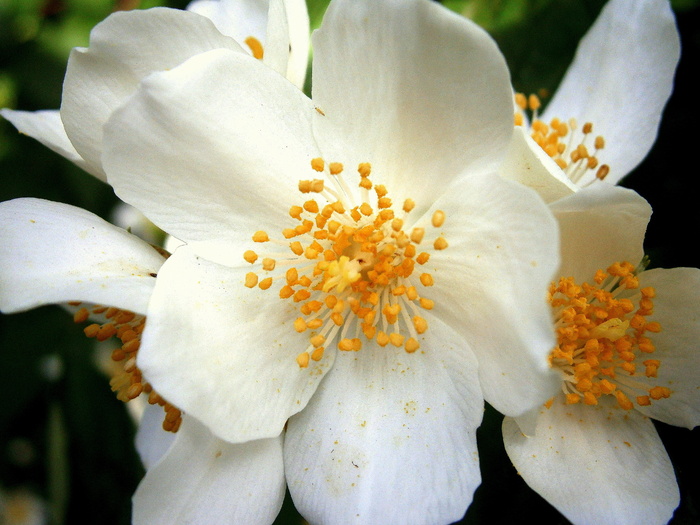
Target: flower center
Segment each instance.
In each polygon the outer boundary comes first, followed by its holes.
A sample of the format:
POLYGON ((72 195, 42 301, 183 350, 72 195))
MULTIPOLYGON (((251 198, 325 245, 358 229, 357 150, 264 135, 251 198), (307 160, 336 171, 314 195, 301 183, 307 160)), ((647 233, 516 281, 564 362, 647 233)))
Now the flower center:
MULTIPOLYGON (((648 406, 653 401, 671 396, 670 388, 658 386, 650 387, 634 377, 641 372, 648 378, 656 378, 661 362, 648 356, 656 350, 647 334, 661 331, 660 323, 646 320, 653 312, 654 287, 640 288, 634 266, 628 262, 612 264, 606 271, 598 270, 593 280, 595 284, 576 284, 572 278, 563 278, 550 286, 549 297, 554 311, 558 343, 550 355, 551 366, 560 370, 563 379, 562 388, 568 404, 583 402, 588 405, 597 405, 600 397, 604 395, 615 396, 619 405, 626 410, 634 408, 631 398, 640 406, 648 406)), ((551 406, 551 399, 546 406, 551 406)))
MULTIPOLYGON (((314 193, 325 199, 325 204, 312 199, 289 208, 289 216, 299 224, 282 230, 282 239, 271 239, 266 231, 258 231, 252 237, 253 242, 275 244, 284 250, 261 257, 251 249, 244 253, 244 260, 259 268, 246 274, 245 287, 269 290, 275 281, 279 283, 279 297, 299 304, 298 310, 301 315, 294 321, 294 329, 300 333, 309 332, 308 347, 298 355, 297 362, 301 368, 307 367, 310 360, 318 361, 323 358, 324 349, 336 339, 338 348, 343 351, 359 351, 364 340, 375 340, 382 348, 389 344, 412 353, 420 348, 419 337, 429 328, 426 320, 420 315, 421 309, 430 310, 434 305, 433 301, 422 296, 422 290, 433 285, 433 277, 429 272, 417 272, 416 265, 424 265, 430 258, 430 251, 447 249, 448 243, 442 235, 437 236, 428 251, 419 251, 426 229, 415 227, 408 231, 403 228, 407 218, 416 205, 412 199, 406 199, 399 214, 395 213, 386 187, 370 182, 371 166, 368 162, 358 166, 362 203, 353 207, 350 189, 343 175, 343 165, 335 162, 328 164, 320 157, 311 160, 311 169, 328 177, 334 188, 326 188, 324 179, 301 180, 298 187, 302 194, 314 193), (374 190, 377 199, 370 199, 370 190, 374 190)), ((432 216, 432 227, 439 228, 445 223, 445 213, 438 210, 432 216)))
POLYGON ((163 424, 163 429, 172 432, 177 432, 182 420, 181 411, 162 398, 142 376, 140 369, 136 365, 136 356, 140 346, 141 336, 145 327, 146 317, 126 310, 121 310, 117 308, 98 305, 88 308, 79 302, 71 302, 70 305, 79 309, 74 313, 74 322, 79 323, 84 323, 91 317, 104 317, 107 321, 101 324, 93 323, 84 328, 84 332, 86 336, 101 342, 115 337, 121 341, 121 346, 112 352, 111 359, 121 368, 115 372, 110 382, 111 389, 116 392, 117 398, 123 402, 127 402, 138 397, 143 393, 148 393, 148 403, 161 405, 165 412, 163 424))
POLYGON ((593 124, 587 121, 580 129, 575 119, 569 119, 566 123, 555 117, 548 124, 538 118, 538 112, 542 102, 536 95, 532 94, 528 97, 521 93, 516 93, 515 100, 517 109, 514 119, 515 126, 523 126, 525 122, 525 115, 529 112, 530 122, 530 136, 559 166, 567 175, 573 183, 577 183, 586 173, 595 171, 595 180, 603 180, 611 170, 607 164, 600 165, 596 154, 605 147, 605 139, 600 135, 592 138, 593 124), (593 152, 588 151, 592 146, 593 152))

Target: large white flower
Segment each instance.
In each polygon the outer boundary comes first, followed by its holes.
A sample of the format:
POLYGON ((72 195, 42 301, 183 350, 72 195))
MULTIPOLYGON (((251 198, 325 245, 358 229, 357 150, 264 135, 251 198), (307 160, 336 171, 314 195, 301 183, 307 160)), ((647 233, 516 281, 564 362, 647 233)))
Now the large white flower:
POLYGON ((680 43, 673 13, 667 0, 611 0, 606 4, 595 23, 580 42, 574 59, 553 97, 541 114, 538 109, 540 104, 535 96, 529 101, 523 96, 516 97, 520 104, 515 120, 523 125, 517 127, 503 174, 536 189, 549 202, 565 196, 599 179, 615 184, 639 164, 647 154, 655 140, 663 109, 672 91, 674 74, 680 55, 680 43), (535 110, 533 114, 524 114, 524 109, 535 110))
MULTIPOLYGON (((277 72, 236 49, 216 48, 144 77, 108 116, 98 141, 79 138, 94 117, 75 111, 64 122, 74 119, 75 144, 85 140, 119 196, 184 243, 158 268, 138 357, 144 375, 160 393, 186 413, 173 443, 152 427, 149 410, 138 444, 149 470, 134 499, 136 523, 164 523, 198 521, 268 522, 278 513, 286 481, 299 511, 312 522, 448 523, 461 518, 479 481, 475 431, 482 418, 484 397, 502 412, 516 417, 551 397, 558 380, 545 359, 554 342, 544 291, 558 264, 558 232, 550 212, 533 191, 496 176, 512 134, 511 90, 504 60, 491 39, 479 28, 429 1, 339 1, 332 3, 315 38, 313 102, 277 72)), ((122 57, 129 27, 119 26, 97 44, 122 57)), ((106 68, 102 60, 86 63, 85 79, 106 68)), ((36 236, 14 242, 31 246, 51 239, 36 236)), ((5 265, 32 272, 9 255, 5 265)), ((70 289, 74 281, 65 278, 55 284, 70 289)), ((85 84, 83 96, 90 99, 93 88, 85 84)), ((3 228, 14 228, 10 212, 3 228)))
POLYGON ((536 419, 534 432, 523 433, 515 418, 506 418, 502 427, 507 453, 526 482, 574 523, 667 523, 680 499, 671 463, 650 418, 691 429, 700 423, 700 322, 700 311, 696 291, 700 283, 700 270, 693 268, 643 270, 641 263, 644 232, 652 210, 634 191, 599 184, 550 205, 560 224, 562 239, 561 280, 552 285, 552 303, 558 340, 551 357, 552 367, 561 373, 562 389, 556 397, 521 420, 536 419))
POLYGON ((165 8, 115 13, 91 31, 90 48, 75 48, 71 53, 64 83, 61 110, 45 110, 34 112, 1 109, 0 113, 21 132, 34 138, 101 180, 106 180, 101 161, 102 143, 102 128, 109 117, 134 91, 143 78, 154 72, 168 70, 200 53, 221 48, 253 55, 297 85, 303 87, 307 67, 309 43, 309 21, 305 0, 195 0, 186 11, 165 8), (128 39, 116 48, 108 44, 128 34, 128 39))
MULTIPOLYGON (((313 103, 273 72, 241 54, 219 51, 203 54, 166 73, 153 74, 106 125, 103 164, 117 193, 187 245, 177 250, 159 272, 139 359, 140 366, 159 391, 188 414, 172 449, 151 471, 136 501, 150 501, 149 486, 159 487, 178 464, 176 453, 208 428, 213 443, 265 440, 259 456, 272 458, 269 447, 281 451, 284 424, 285 477, 300 511, 311 520, 334 521, 358 512, 365 521, 403 522, 411 514, 428 523, 460 518, 478 481, 474 430, 481 419, 480 383, 488 399, 506 413, 518 414, 550 392, 541 357, 551 342, 541 291, 555 264, 556 236, 544 207, 532 195, 489 174, 498 163, 511 135, 510 90, 502 58, 489 38, 476 28, 429 2, 352 4, 333 3, 316 38, 313 103), (424 229, 433 243, 418 245, 424 229), (405 477, 407 470, 421 472, 420 479, 405 477), (453 87, 470 90, 465 101, 453 87)), ((283 482, 281 462, 254 478, 272 488, 283 482)), ((198 459, 210 465, 222 447, 212 444, 198 459)), ((185 477, 175 489, 191 495, 193 483, 185 477)), ((247 477, 229 468, 222 475, 247 477)), ((203 475, 214 476, 218 470, 202 469, 203 475)))

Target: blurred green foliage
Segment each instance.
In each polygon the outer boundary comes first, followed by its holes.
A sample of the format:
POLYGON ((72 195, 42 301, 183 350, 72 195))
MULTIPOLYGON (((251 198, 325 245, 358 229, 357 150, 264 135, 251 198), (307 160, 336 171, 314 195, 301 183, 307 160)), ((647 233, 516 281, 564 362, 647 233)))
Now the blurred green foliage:
MULTIPOLYGON (((130 497, 144 472, 133 447, 134 426, 123 404, 115 399, 96 363, 96 349, 59 307, 46 307, 25 313, 0 317, 0 381, 5 393, 0 398, 0 498, 19 489, 31 491, 45 502, 49 524, 80 523, 129 524, 130 497)), ((87 45, 90 29, 116 9, 147 8, 159 5, 183 9, 187 2, 174 0, 0 0, 0 106, 28 110, 59 108, 64 70, 70 48, 87 45)), ((698 110, 691 78, 698 66, 700 0, 677 0, 673 2, 683 40, 683 57, 656 146, 642 165, 623 182, 647 197, 656 211, 648 232, 646 248, 655 266, 698 266, 698 257, 685 240, 688 229, 697 235, 694 194, 687 189, 690 177, 683 152, 692 151, 698 110)), ((490 31, 501 47, 510 66, 515 89, 525 92, 554 91, 572 57, 578 42, 604 5, 604 0, 444 0, 446 7, 473 19, 490 31)), ((31 139, 18 134, 10 124, 0 119, 0 201, 27 195, 78 205, 108 219, 117 200, 112 190, 31 139)), ((478 433, 484 481, 463 523, 516 522, 527 514, 542 523, 566 523, 565 519, 523 483, 509 462, 500 439, 501 416, 488 406, 483 424, 478 433)), ((657 425, 673 461, 683 496, 674 523, 700 523, 697 456, 698 432, 657 425)), ((308 0, 312 29, 319 26, 328 0, 308 0)), ((288 497, 277 523, 301 523, 288 497)))

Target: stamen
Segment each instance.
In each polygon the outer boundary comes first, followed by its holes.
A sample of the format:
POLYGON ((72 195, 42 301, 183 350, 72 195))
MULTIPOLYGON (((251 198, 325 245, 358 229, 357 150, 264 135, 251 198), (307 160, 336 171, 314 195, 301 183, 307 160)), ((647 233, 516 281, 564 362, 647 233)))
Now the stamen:
POLYGON ((555 315, 555 323, 558 343, 550 355, 550 364, 561 372, 563 392, 567 403, 597 404, 600 397, 606 395, 614 396, 619 406, 626 410, 634 409, 634 401, 639 406, 647 406, 656 401, 670 396, 672 392, 666 387, 657 386, 650 388, 633 377, 643 368, 644 377, 656 377, 662 362, 658 359, 638 358, 654 351, 654 346, 645 333, 659 333, 661 327, 658 322, 646 320, 653 310, 654 289, 650 287, 640 289, 635 266, 628 262, 611 264, 606 271, 598 270, 592 280, 594 284, 584 283, 579 285, 571 278, 561 278, 558 283, 551 283, 549 296, 555 315))
MULTIPOLYGON (((301 194, 315 192, 327 200, 326 204, 312 198, 289 208, 289 217, 298 225, 279 229, 282 239, 271 239, 266 231, 258 231, 252 237, 253 242, 287 246, 287 253, 262 253, 258 250, 247 250, 242 257, 254 267, 245 277, 243 285, 251 289, 267 290, 276 282, 281 282, 277 293, 282 300, 293 300, 300 315, 293 323, 295 333, 308 333, 308 347, 297 354, 296 361, 301 369, 323 358, 325 348, 337 337, 337 348, 342 351, 360 351, 363 345, 362 337, 384 347, 390 344, 409 353, 417 352, 421 346, 418 338, 428 330, 428 324, 419 313, 419 309, 432 310, 435 302, 420 295, 412 282, 415 264, 426 264, 431 253, 415 249, 426 233, 425 228, 414 228, 408 232, 404 230, 408 215, 416 206, 411 198, 402 203, 402 216, 397 218, 387 188, 383 185, 374 185, 371 180, 372 168, 370 163, 359 163, 355 177, 364 200, 354 203, 343 164, 314 157, 310 162, 310 169, 330 180, 337 191, 325 190, 324 179, 301 180, 298 187, 301 194), (376 200, 370 201, 369 189, 374 189, 376 200)), ((431 223, 434 228, 441 228, 447 219, 444 211, 438 210, 433 215, 431 223)), ((433 275, 425 272, 417 277, 424 288, 434 285, 433 275)), ((438 235, 431 249, 443 250, 449 247, 444 235, 438 235)))
POLYGON ((251 51, 254 58, 258 59, 262 59, 264 54, 264 49, 260 41, 256 38, 252 36, 248 36, 244 41, 251 51))
POLYGON ((73 318, 75 323, 84 323, 91 317, 104 317, 108 322, 90 324, 83 330, 86 336, 102 342, 114 337, 120 340, 122 346, 112 351, 111 360, 121 366, 121 370, 115 373, 110 382, 111 387, 120 401, 127 402, 138 397, 143 393, 148 394, 148 403, 162 406, 165 414, 162 426, 165 431, 177 432, 182 421, 182 412, 162 398, 142 376, 140 369, 136 366, 136 357, 140 346, 141 336, 145 327, 146 318, 129 311, 97 305, 91 307, 83 306, 79 303, 72 303, 73 306, 81 306, 74 314, 73 318))

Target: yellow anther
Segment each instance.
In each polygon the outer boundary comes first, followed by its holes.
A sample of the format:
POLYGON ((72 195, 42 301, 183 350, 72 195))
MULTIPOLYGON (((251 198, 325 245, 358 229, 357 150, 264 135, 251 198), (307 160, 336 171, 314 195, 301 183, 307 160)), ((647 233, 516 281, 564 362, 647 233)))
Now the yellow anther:
POLYGON ((263 270, 268 271, 273 271, 276 265, 276 261, 274 259, 270 258, 263 258, 262 263, 263 270))
POLYGON ((300 353, 297 357, 296 360, 300 368, 304 368, 308 367, 310 357, 308 353, 309 352, 302 352, 304 353, 300 353))
POLYGON ((382 197, 378 199, 378 203, 377 204, 378 208, 383 209, 390 208, 392 204, 392 202, 390 198, 386 197, 382 197))
POLYGON ((420 345, 417 340, 411 337, 410 337, 406 342, 404 346, 406 352, 408 353, 412 353, 419 349, 420 345))
POLYGON ((247 250, 244 254, 244 260, 252 264, 258 259, 258 255, 253 251, 251 250, 247 250))
POLYGON ((260 289, 265 290, 269 289, 273 283, 273 279, 269 277, 261 280, 258 285, 260 289))
POLYGON ((415 207, 415 202, 411 199, 409 198, 404 201, 403 207, 403 211, 407 213, 411 212, 415 207))
POLYGON ((338 346, 339 350, 344 351, 352 351, 354 348, 353 340, 346 338, 339 340, 338 346))
POLYGON ((398 348, 402 346, 404 342, 404 336, 399 333, 394 332, 390 334, 389 335, 389 340, 392 345, 398 348))
POLYGON ((593 124, 589 122, 585 122, 582 128, 582 132, 585 134, 587 134, 591 133, 593 128, 593 124))
POLYGON ((437 250, 443 250, 447 248, 448 244, 445 238, 443 237, 438 237, 434 242, 433 247, 437 250))
POLYGON ((313 200, 309 200, 304 203, 303 208, 307 211, 311 213, 317 213, 319 212, 319 208, 317 202, 313 200))
POLYGON ((418 300, 420 304, 423 309, 429 310, 433 309, 434 305, 434 301, 433 300, 422 297, 418 300))
POLYGON ((332 175, 336 175, 340 174, 343 170, 343 164, 338 162, 333 162, 329 164, 329 170, 332 175))
POLYGON ((260 41, 256 38, 252 36, 248 36, 244 41, 251 51, 254 58, 258 59, 262 59, 264 54, 264 49, 260 41))
POLYGON ((325 337, 319 334, 310 338, 310 342, 314 347, 318 347, 322 346, 325 342, 325 337))
POLYGON ((301 215, 303 212, 303 208, 300 206, 296 206, 296 205, 290 207, 289 214, 291 217, 299 220, 301 219, 301 215))
POLYGON ((523 110, 527 110, 527 97, 522 93, 515 93, 514 98, 515 98, 515 102, 518 107, 523 110))
POLYGON ((435 283, 434 282, 432 275, 428 273, 422 273, 420 276, 420 281, 425 287, 431 286, 435 283))
POLYGON ((258 283, 258 277, 254 272, 250 272, 246 274, 245 279, 245 285, 246 287, 251 288, 255 287, 258 283))
POLYGON ((360 163, 358 167, 358 171, 361 177, 365 178, 369 176, 371 172, 371 164, 366 162, 364 163, 360 163))
POLYGON ((423 238, 425 233, 425 229, 423 228, 414 228, 411 233, 410 237, 411 241, 419 245, 423 238))
POLYGON ((317 347, 319 348, 315 348, 311 355, 311 359, 315 361, 320 361, 322 358, 324 354, 324 347, 317 347))
POLYGON ((432 225, 437 228, 441 227, 444 223, 445 219, 445 213, 441 210, 436 210, 433 215, 432 218, 432 225))
POLYGON ((294 325, 295 330, 300 333, 304 332, 307 328, 307 324, 303 318, 300 317, 295 320, 294 325))
POLYGON ((423 318, 419 316, 414 316, 413 319, 414 326, 418 334, 422 334, 426 332, 428 328, 428 326, 427 321, 423 318))
POLYGON ((319 158, 313 158, 311 161, 311 165, 312 169, 318 172, 323 172, 325 167, 325 162, 322 158, 318 157, 319 158))
POLYGON ((528 98, 528 106, 530 110, 535 111, 539 109, 541 107, 541 103, 539 98, 536 94, 531 94, 528 98))
POLYGON ((294 241, 289 245, 292 252, 297 255, 302 255, 304 252, 304 250, 301 244, 302 243, 298 241, 294 241))
POLYGON ((429 254, 425 252, 421 252, 416 258, 417 263, 422 265, 428 262, 430 256, 429 254))
POLYGON ((269 238, 267 233, 263 231, 258 231, 253 234, 252 239, 255 243, 256 242, 260 243, 269 241, 269 238))
POLYGON ((368 216, 372 215, 373 211, 372 207, 367 203, 365 202, 364 204, 363 202, 359 209, 362 214, 366 216, 368 216))

